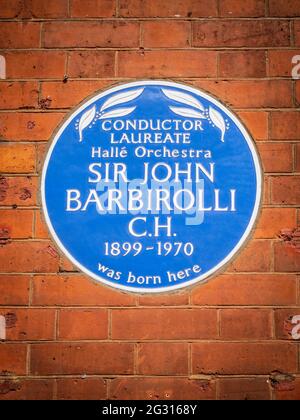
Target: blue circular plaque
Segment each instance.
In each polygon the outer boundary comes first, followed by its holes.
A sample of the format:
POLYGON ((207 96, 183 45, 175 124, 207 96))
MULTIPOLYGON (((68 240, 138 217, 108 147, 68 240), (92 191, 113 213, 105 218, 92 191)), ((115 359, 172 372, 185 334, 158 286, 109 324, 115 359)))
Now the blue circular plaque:
POLYGON ((57 131, 48 151, 42 174, 42 199, 45 218, 49 229, 57 245, 75 266, 94 279, 118 289, 142 293, 171 291, 206 280, 228 263, 240 249, 253 229, 260 207, 262 178, 260 163, 253 141, 245 128, 233 113, 218 101, 206 93, 186 85, 164 81, 141 81, 120 85, 94 95, 70 114, 57 131))

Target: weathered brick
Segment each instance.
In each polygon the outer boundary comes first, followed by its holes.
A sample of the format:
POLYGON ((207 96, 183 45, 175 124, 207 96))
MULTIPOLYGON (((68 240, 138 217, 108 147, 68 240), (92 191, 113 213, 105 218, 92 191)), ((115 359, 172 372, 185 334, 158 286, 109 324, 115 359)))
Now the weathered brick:
POLYGON ((220 16, 223 17, 265 17, 265 0, 249 0, 246 2, 242 2, 238 0, 220 0, 219 3, 220 16))
POLYGON ((68 16, 68 0, 47 0, 47 2, 39 0, 26 0, 24 3, 23 17, 31 18, 62 18, 68 16))
POLYGON ((245 111, 237 113, 246 126, 256 141, 268 139, 268 125, 269 127, 268 118, 268 113, 266 112, 248 112, 245 111))
POLYGON ((279 139, 283 139, 298 140, 300 137, 300 112, 279 111, 271 113, 271 138, 275 140, 279 139))
POLYGON ((0 400, 52 400, 53 396, 54 380, 48 379, 50 380, 38 379, 34 380, 30 379, 8 379, 0 381, 0 400))
POLYGON ((75 306, 83 306, 87 305, 100 306, 128 306, 135 305, 135 297, 132 295, 119 292, 91 281, 91 280, 82 275, 63 275, 43 276, 35 276, 34 279, 33 302, 34 305, 57 305, 66 306, 70 305, 75 306))
POLYGON ((114 64, 115 56, 114 52, 110 51, 82 51, 80 52, 73 52, 69 54, 68 75, 73 78, 104 77, 114 77, 114 64))
POLYGON ((182 293, 178 293, 155 295, 141 295, 139 298, 139 305, 142 306, 176 306, 187 305, 189 301, 189 297, 188 293, 184 292, 180 292, 182 293))
POLYGON ((274 47, 279 46, 281 47, 290 45, 290 37, 289 22, 276 20, 231 20, 225 21, 218 21, 196 22, 193 25, 193 46, 198 47, 274 47))
POLYGON ((272 257, 271 242, 262 240, 256 241, 256 240, 250 242, 241 252, 232 263, 229 267, 227 271, 244 272, 266 272, 270 271, 272 257))
POLYGON ((33 228, 33 210, 29 210, 5 209, 0 209, 0 238, 6 239, 23 239, 32 238, 33 228))
POLYGON ((201 343, 193 344, 192 349, 193 370, 194 374, 235 374, 239 375, 246 374, 267 374, 273 371, 294 372, 297 370, 297 348, 294 344, 284 343, 223 343, 215 342, 213 343, 201 343))
POLYGON ((13 48, 14 49, 37 48, 40 46, 40 23, 32 22, 1 22, 0 31, 0 48, 7 49, 13 48))
POLYGON ((267 306, 296 304, 297 300, 296 281, 296 276, 292 274, 238 274, 230 275, 226 274, 218 277, 212 281, 194 289, 192 293, 192 303, 198 305, 269 305, 267 306))
POLYGON ((279 236, 281 230, 287 229, 291 229, 295 228, 296 224, 296 209, 292 208, 263 208, 255 232, 255 238, 263 239, 266 238, 275 238, 279 236))
POLYGON ((45 24, 44 29, 44 46, 47 48, 52 48, 65 47, 69 48, 76 47, 93 47, 106 47, 113 48, 117 47, 122 48, 130 47, 130 48, 139 46, 139 23, 135 22, 117 21, 108 22, 102 21, 92 22, 88 21, 84 22, 66 22, 50 22, 45 24))
POLYGON ((66 53, 61 51, 15 51, 13 52, 6 52, 3 54, 6 59, 6 70, 8 78, 17 79, 50 79, 54 78, 59 79, 63 79, 65 74, 66 64, 66 53))
POLYGON ((138 352, 138 360, 137 364, 138 374, 145 375, 188 375, 188 344, 180 343, 144 343, 139 345, 138 352))
POLYGON ((142 378, 121 378, 115 379, 111 382, 110 389, 109 398, 115 400, 115 399, 126 400, 180 400, 214 400, 216 397, 216 390, 215 381, 203 380, 195 380, 184 378, 153 378, 146 377, 142 378))
POLYGON ((34 237, 38 239, 49 239, 50 237, 50 235, 47 227, 43 217, 41 214, 41 211, 35 211, 35 228, 34 237))
POLYGON ((300 55, 300 50, 269 50, 268 53, 269 72, 269 76, 274 77, 292 77, 292 69, 295 64, 292 64, 292 58, 297 55, 300 55))
POLYGON ((291 400, 293 401, 300 400, 300 378, 298 377, 292 382, 290 382, 285 386, 275 390, 275 396, 276 400, 291 400))
POLYGON ((26 275, 0 275, 0 305, 27 305, 29 302, 29 291, 30 277, 26 275))
POLYGON ((23 0, 10 0, 9 2, 6 0, 0 0, 0 17, 3 18, 15 18, 19 16, 22 10, 23 4, 23 0))
POLYGON ((59 315, 59 339, 66 340, 103 339, 108 339, 108 314, 107 310, 101 309, 67 309, 65 310, 60 310, 59 315))
POLYGON ((63 374, 132 374, 133 372, 134 347, 132 344, 110 343, 78 343, 76 344, 52 343, 46 344, 36 344, 31 346, 31 374, 36 375, 63 374), (97 358, 92 356, 97 354, 97 358))
POLYGON ((0 138, 4 140, 11 140, 20 141, 24 140, 37 141, 48 140, 57 126, 65 115, 61 113, 0 113, 0 138))
POLYGON ((171 2, 162 2, 159 0, 143 1, 145 0, 119 0, 119 12, 121 17, 190 17, 194 18, 201 17, 217 17, 217 1, 213 0, 206 2, 195 0, 174 0, 171 2))
POLYGON ((23 177, 19 176, 17 177, 0 177, 0 204, 5 206, 31 206, 36 205, 37 200, 37 196, 38 180, 36 177, 23 177))
POLYGON ((6 375, 10 374, 19 375, 26 375, 26 364, 27 350, 27 346, 23 344, 11 344, 1 343, 0 348, 0 375, 6 375))
POLYGON ((291 244, 283 242, 278 242, 274 244, 275 270, 279 272, 300 272, 300 254, 299 249, 294 248, 291 244))
POLYGON ((300 143, 298 143, 295 147, 295 170, 296 172, 300 172, 300 143))
POLYGON ((291 172, 293 169, 293 157, 292 144, 288 143, 270 142, 258 144, 258 149, 262 160, 263 166, 265 172, 291 172))
POLYGON ((162 339, 166 340, 179 339, 205 339, 217 337, 217 314, 215 310, 205 309, 145 309, 140 308, 136 309, 120 310, 117 309, 112 311, 112 339, 134 339, 141 340, 162 339), (180 318, 180 324, 178 321, 180 318))
POLYGON ((85 0, 84 3, 80 0, 71 0, 70 5, 70 13, 71 17, 88 17, 93 18, 104 17, 114 17, 116 13, 116 0, 85 0))
POLYGON ((299 47, 300 45, 300 26, 299 21, 294 21, 294 31, 295 45, 299 47))
POLYGON ((295 205, 300 204, 300 176, 277 176, 272 178, 272 203, 277 204, 289 205, 287 204, 295 205))
POLYGON ((0 146, 0 172, 5 173, 13 173, 18 174, 31 173, 35 171, 35 165, 36 153, 34 145, 14 144, 6 144, 2 143, 0 146))
POLYGON ((55 311, 48 309, 18 309, 0 308, 0 315, 4 316, 6 320, 6 341, 43 340, 50 340, 54 339, 55 325, 55 311))
POLYGON ((300 13, 300 5, 298 1, 292 0, 269 0, 269 10, 270 16, 283 17, 299 17, 300 13))
POLYGON ((126 51, 120 51, 118 55, 118 76, 125 77, 197 77, 216 76, 217 66, 217 54, 213 51, 205 51, 189 50, 187 51, 180 50, 176 51, 148 51, 144 52, 126 51))
POLYGON ((236 51, 232 52, 224 52, 220 53, 219 58, 219 76, 226 78, 240 78, 247 77, 260 78, 266 76, 266 53, 263 51, 236 51))
POLYGON ((59 260, 57 253, 48 242, 37 242, 33 241, 29 242, 13 242, 6 245, 0 249, 0 262, 1 270, 8 273, 13 272, 13 273, 18 272, 58 272, 59 260))
POLYGON ((241 339, 245 340, 249 340, 253 339, 258 340, 270 339, 272 336, 272 312, 269 310, 247 309, 222 309, 220 312, 220 338, 226 340, 237 340, 241 339))
POLYGON ((255 377, 257 378, 239 378, 219 379, 219 399, 222 400, 270 400, 271 398, 270 388, 267 379, 263 378, 262 379, 255 377))
POLYGON ((295 327, 298 335, 300 332, 300 323, 292 323, 293 318, 296 316, 300 316, 300 309, 292 308, 294 309, 279 309, 275 310, 275 324, 276 338, 282 340, 293 340, 292 333, 295 327))
POLYGON ((38 86, 37 82, 12 82, 0 81, 0 109, 11 109, 32 108, 36 108, 38 103, 38 86))
POLYGON ((57 379, 57 399, 62 400, 102 400, 106 399, 107 389, 106 381, 102 379, 98 378, 73 379, 64 378, 66 379, 57 379))
POLYGON ((153 48, 158 47, 168 47, 181 48, 188 47, 189 45, 191 29, 191 25, 189 22, 177 21, 147 21, 143 23, 142 29, 143 31, 143 46, 148 48, 149 47, 153 48))

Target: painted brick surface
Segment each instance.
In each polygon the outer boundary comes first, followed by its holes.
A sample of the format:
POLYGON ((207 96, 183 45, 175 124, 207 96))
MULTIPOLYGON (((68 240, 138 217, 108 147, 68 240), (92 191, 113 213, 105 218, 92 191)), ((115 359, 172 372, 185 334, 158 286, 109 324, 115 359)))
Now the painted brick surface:
POLYGON ((0 0, 0 54, 6 61, 6 78, 0 80, 0 316, 5 321, 5 329, 0 330, 0 399, 218 399, 222 400, 265 399, 300 400, 300 327, 297 320, 300 315, 300 233, 300 82, 292 78, 294 56, 300 55, 300 8, 298 0, 184 0, 27 0, 0 0), (253 136, 260 155, 264 172, 264 195, 260 217, 252 237, 240 254, 223 272, 207 283, 177 293, 149 296, 126 294, 97 284, 78 272, 68 260, 59 254, 47 231, 40 209, 40 174, 50 137, 67 112, 92 93, 118 83, 143 78, 171 79, 193 85, 216 96, 235 111, 253 136))

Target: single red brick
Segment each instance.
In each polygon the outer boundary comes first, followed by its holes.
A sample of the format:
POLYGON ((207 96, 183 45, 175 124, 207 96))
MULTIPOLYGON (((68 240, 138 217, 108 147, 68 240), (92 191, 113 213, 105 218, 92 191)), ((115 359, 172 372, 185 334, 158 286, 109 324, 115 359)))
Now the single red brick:
POLYGON ((62 18, 68 16, 68 0, 48 0, 46 2, 39 0, 26 0, 24 9, 23 14, 24 17, 41 18, 62 18))
POLYGON ((1 343, 0 348, 0 375, 25 375, 26 373, 27 346, 23 344, 9 344, 1 343))
POLYGON ((99 340, 108 338, 108 313, 106 309, 67 309, 65 310, 60 310, 59 315, 59 339, 66 340, 79 340, 90 339, 99 340))
POLYGON ((29 302, 29 291, 30 277, 25 275, 0 275, 0 305, 27 305, 29 302))
POLYGON ((268 113, 266 112, 248 112, 244 111, 242 112, 238 112, 239 116, 246 126, 256 141, 268 139, 268 113))
POLYGON ((219 399, 222 400, 271 400, 270 388, 267 379, 263 378, 259 378, 239 378, 219 379, 219 399))
POLYGON ((59 271, 63 273, 66 272, 78 272, 78 270, 68 258, 62 255, 60 259, 60 267, 59 271))
POLYGON ((255 232, 255 238, 263 239, 266 238, 270 238, 270 239, 278 237, 282 229, 293 229, 296 225, 296 209, 292 208, 263 208, 255 232))
POLYGON ((193 46, 198 47, 274 47, 279 46, 281 47, 290 45, 290 37, 289 22, 274 20, 226 20, 217 21, 195 22, 193 25, 193 46))
POLYGON ((275 310, 275 324, 276 338, 282 340, 293 340, 292 334, 294 332, 298 334, 300 333, 300 322, 292 322, 295 316, 300 316, 300 309, 292 308, 294 309, 279 309, 275 310))
POLYGON ((216 52, 212 51, 188 50, 180 50, 176 51, 148 51, 144 52, 126 51, 120 51, 118 54, 118 76, 121 77, 207 77, 212 77, 216 76, 217 66, 217 57, 216 52))
POLYGON ((37 204, 37 197, 38 179, 35 177, 21 177, 0 177, 0 204, 6 206, 32 206, 37 204))
POLYGON ((191 31, 191 26, 190 22, 178 21, 145 21, 142 26, 143 34, 143 43, 144 47, 168 47, 181 48, 188 47, 190 39, 191 31))
POLYGON ((36 153, 34 145, 14 144, 8 144, 2 143, 0 146, 0 172, 5 173, 31 173, 35 171, 35 167, 36 153))
MULTIPOLYGON (((204 81, 200 80, 192 83, 196 86, 214 94, 219 97, 229 105, 234 107, 243 108, 251 108, 288 107, 292 106, 292 86, 291 81, 279 80, 237 80, 231 81, 204 81)), ((252 119, 260 121, 264 113, 255 112, 252 119)))
MULTIPOLYGON (((51 98, 51 103, 50 108, 69 108, 74 106, 81 102, 85 98, 99 90, 102 90, 112 85, 113 81, 111 80, 104 80, 90 81, 80 80, 78 81, 68 81, 68 83, 54 82, 46 82, 42 83, 42 98, 51 98)), ((99 67, 98 69, 94 68, 93 73, 99 72, 99 67)), ((78 67, 73 69, 73 71, 77 71, 78 75, 78 67)), ((81 67, 82 71, 86 71, 81 67)), ((72 66, 75 66, 73 61, 72 66)), ((80 63, 78 61, 78 66, 80 63)), ((74 57, 74 54, 71 55, 74 57)), ((83 66, 83 63, 80 65, 83 66)), ((76 56, 75 59, 76 62, 76 56)))
POLYGON ((10 0, 9 2, 6 0, 0 0, 0 17, 3 18, 15 18, 19 16, 22 11, 23 5, 23 0, 10 0))
POLYGON ((275 390, 275 396, 276 400, 291 400, 295 401, 296 400, 300 401, 300 378, 296 377, 294 381, 288 383, 288 387, 284 388, 286 387, 280 388, 275 390))
POLYGON ((118 309, 112 311, 112 335, 113 339, 136 339, 141 340, 162 339, 166 340, 179 339, 205 339, 217 337, 217 311, 213 309, 145 309, 139 308, 135 309, 120 310, 118 309))
POLYGON ((50 235, 47 227, 43 217, 41 214, 41 211, 36 211, 35 214, 35 230, 34 237, 38 239, 49 239, 50 237, 50 235))
POLYGON ((139 298, 139 306, 175 306, 188 305, 189 299, 189 295, 185 292, 180 292, 182 293, 177 293, 157 295, 141 295, 139 298))
POLYGON ((296 172, 300 172, 300 143, 299 143, 295 145, 295 170, 296 172))
POLYGON ((278 242, 274 244, 275 268, 275 270, 279 272, 300 272, 300 254, 299 249, 294 248, 291 244, 283 242, 278 242))
POLYGON ((75 78, 102 77, 114 77, 114 67, 115 53, 111 51, 83 51, 81 52, 72 52, 69 54, 68 75, 75 78))
POLYGON ((269 50, 268 53, 269 72, 269 76, 274 77, 291 77, 292 73, 292 68, 296 65, 292 63, 292 58, 295 56, 300 54, 300 50, 269 50))
POLYGON ((141 378, 120 378, 112 380, 110 387, 109 399, 132 400, 213 400, 216 398, 216 386, 214 381, 198 380, 194 380, 186 378, 174 378, 145 377, 141 378))
POLYGON ((277 111, 279 112, 273 112, 269 115, 271 115, 271 138, 276 140, 279 139, 283 139, 298 140, 300 137, 300 112, 277 111))
POLYGON ((34 78, 43 79, 54 78, 63 79, 66 67, 66 53, 61 51, 15 51, 13 52, 6 52, 3 54, 6 59, 6 63, 7 77, 15 79, 29 79, 34 78))
POLYGON ((85 306, 89 305, 94 306, 130 306, 135 305, 135 297, 131 294, 127 294, 119 292, 92 281, 85 276, 76 274, 72 275, 64 275, 45 276, 34 276, 33 299, 33 303, 34 305, 85 306))
POLYGON ((80 0, 71 0, 70 7, 70 11, 71 17, 96 17, 94 18, 103 17, 114 17, 116 13, 116 0, 85 0, 84 3, 80 0))
POLYGON ((266 305, 270 306, 277 305, 291 305, 296 304, 297 300, 296 281, 296 275, 290 274, 236 274, 232 275, 222 275, 207 283, 194 289, 192 293, 192 303, 196 305, 266 305))
POLYGON ((249 272, 266 272, 270 271, 272 256, 271 242, 262 240, 253 240, 245 247, 228 268, 228 271, 249 272))
POLYGON ((33 224, 33 210, 29 210, 5 209, 0 209, 0 242, 2 237, 3 238, 23 239, 32 238, 33 224))
POLYGON ((59 265, 59 258, 52 246, 49 242, 44 242, 29 241, 25 242, 13 242, 6 245, 0 249, 0 264, 2 272, 57 272, 59 265))
POLYGON ((294 31, 295 45, 299 47, 300 45, 300 26, 299 21, 294 21, 294 31))
POLYGON ((273 371, 292 372, 297 371, 297 346, 287 343, 229 343, 211 342, 209 343, 201 343, 193 344, 192 351, 193 370, 194 374, 235 374, 237 375, 250 374, 256 375, 261 374, 268 374, 273 371))
POLYGON ((64 113, 1 113, 0 118, 0 137, 4 140, 9 140, 20 141, 24 140, 37 141, 48 140, 57 126, 64 117, 64 113))
POLYGON ((145 343, 139 345, 138 354, 138 363, 137 361, 138 374, 143 375, 188 375, 188 344, 180 343, 145 343))
POLYGON ((30 379, 8 379, 0 381, 0 400, 52 400, 53 396, 54 380, 30 379))
POLYGON ((36 165, 37 167, 37 171, 39 174, 43 171, 42 170, 44 164, 44 162, 46 155, 47 150, 48 152, 48 144, 46 143, 38 143, 37 145, 36 143, 37 159, 36 165))
POLYGON ((106 381, 102 379, 98 378, 72 379, 74 378, 69 379, 57 379, 57 399, 62 400, 105 400, 107 395, 107 389, 106 381))
POLYGON ((269 10, 270 16, 283 17, 290 17, 296 16, 294 17, 299 17, 300 11, 300 5, 298 1, 292 0, 269 0, 269 10))
MULTIPOLYGON (((264 205, 269 205, 270 203, 270 177, 266 176, 264 176, 264 181, 262 203, 264 205)), ((260 215, 259 217, 261 217, 260 215)))
POLYGON ((32 345, 31 350, 31 373, 34 375, 65 374, 107 374, 111 375, 116 374, 133 374, 134 348, 132 344, 122 343, 78 343, 76 344, 52 343, 40 344, 32 345))
POLYGON ((0 81, 0 109, 11 109, 32 108, 36 108, 38 101, 38 82, 12 82, 0 81))
POLYGON ((119 13, 121 17, 190 17, 194 18, 203 17, 215 17, 218 15, 217 8, 217 1, 213 0, 204 3, 204 2, 196 0, 174 0, 171 2, 162 2, 159 0, 144 1, 146 0, 119 0, 119 13))
POLYGON ((282 204, 286 205, 288 204, 295 205, 300 204, 300 176, 278 176, 272 178, 272 203, 277 204, 282 204))
POLYGON ((265 0, 249 0, 246 2, 242 2, 239 0, 221 0, 219 3, 220 16, 223 17, 265 17, 265 0))
POLYGON ((139 38, 140 30, 139 23, 135 22, 119 21, 114 21, 110 22, 104 21, 100 21, 72 22, 67 21, 63 22, 50 22, 45 24, 44 29, 44 47, 48 48, 69 47, 85 47, 92 48, 96 47, 123 48, 130 47, 130 48, 139 46, 139 38))
POLYGON ((0 315, 4 316, 6 320, 6 341, 42 340, 50 340, 54 339, 55 325, 55 311, 47 309, 18 309, 0 308, 0 315))
POLYGON ((245 309, 225 309, 220 311, 220 335, 221 339, 228 340, 252 339, 257 340, 270 339, 272 336, 272 312, 269 310, 245 309))
POLYGON ((291 172, 293 169, 293 152, 291 143, 268 142, 266 143, 259 143, 258 148, 260 154, 265 172, 291 172))
POLYGON ((219 58, 219 77, 237 78, 250 77, 258 78, 266 76, 266 53, 263 51, 236 51, 232 52, 226 52, 220 53, 219 58))
POLYGON ((32 22, 2 22, 0 28, 0 48, 7 49, 14 48, 12 49, 38 48, 40 45, 40 23, 32 22))

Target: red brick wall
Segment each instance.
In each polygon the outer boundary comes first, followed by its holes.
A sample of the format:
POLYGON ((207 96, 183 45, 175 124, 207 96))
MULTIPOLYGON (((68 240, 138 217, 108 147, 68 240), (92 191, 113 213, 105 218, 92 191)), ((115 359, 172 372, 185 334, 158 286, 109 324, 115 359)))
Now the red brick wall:
POLYGON ((291 318, 300 314, 300 254, 297 250, 297 226, 300 214, 300 82, 291 79, 292 57, 300 53, 300 2, 296 0, 46 0, 0 0, 0 54, 6 58, 6 79, 0 81, 0 202, 0 315, 5 317, 5 338, 0 343, 0 399, 134 398, 239 399, 300 399, 299 341, 293 340, 291 318), (167 78, 188 83, 214 94, 236 111, 252 133, 260 152, 265 172, 264 203, 258 226, 251 241, 225 272, 205 285, 156 297, 120 293, 95 283, 76 271, 64 257, 60 256, 48 235, 40 213, 39 177, 48 140, 56 126, 70 109, 96 90, 137 78, 167 78))

